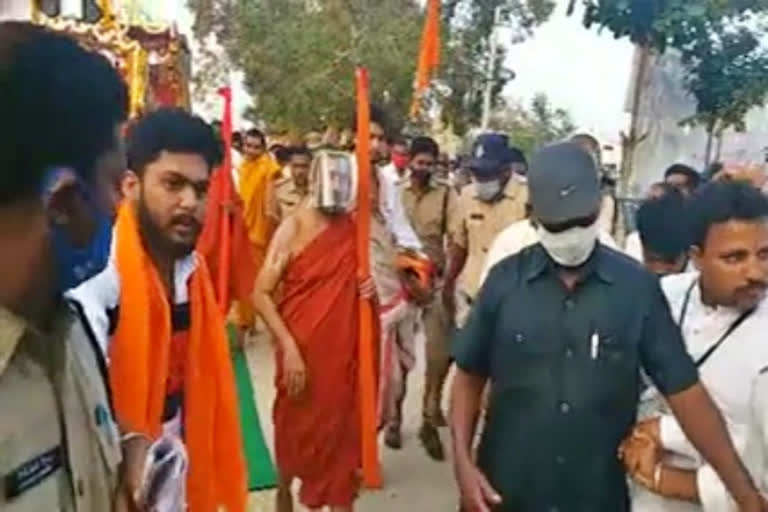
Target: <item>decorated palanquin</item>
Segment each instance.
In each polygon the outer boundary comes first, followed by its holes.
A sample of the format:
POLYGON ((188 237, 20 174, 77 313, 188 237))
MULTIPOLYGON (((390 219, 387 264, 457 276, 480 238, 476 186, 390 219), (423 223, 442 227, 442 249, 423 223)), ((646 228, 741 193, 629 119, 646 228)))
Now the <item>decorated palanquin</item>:
POLYGON ((191 73, 191 62, 189 46, 186 37, 178 32, 174 25, 142 21, 131 23, 121 20, 114 9, 110 0, 88 0, 84 2, 83 17, 77 18, 60 16, 55 4, 57 0, 42 0, 33 4, 33 21, 57 31, 62 31, 75 37, 82 45, 105 55, 121 73, 129 87, 130 95, 130 114, 134 117, 162 106, 190 107, 189 84, 191 73))

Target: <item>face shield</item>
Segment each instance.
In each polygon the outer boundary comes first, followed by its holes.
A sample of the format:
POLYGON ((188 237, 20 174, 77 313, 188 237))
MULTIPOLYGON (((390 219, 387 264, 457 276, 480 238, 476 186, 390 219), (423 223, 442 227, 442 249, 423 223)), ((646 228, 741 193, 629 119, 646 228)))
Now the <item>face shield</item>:
POLYGON ((337 151, 324 150, 317 153, 313 161, 311 171, 312 200, 315 207, 327 214, 341 214, 349 212, 355 202, 357 183, 357 166, 353 155, 337 151))

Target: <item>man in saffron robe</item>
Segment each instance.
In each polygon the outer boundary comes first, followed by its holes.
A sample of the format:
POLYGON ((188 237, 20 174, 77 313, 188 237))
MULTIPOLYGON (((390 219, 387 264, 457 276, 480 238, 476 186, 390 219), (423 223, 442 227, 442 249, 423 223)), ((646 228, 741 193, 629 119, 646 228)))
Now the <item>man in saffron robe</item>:
POLYGON ((106 269, 74 290, 71 295, 81 303, 95 336, 108 353, 110 378, 118 424, 127 440, 125 454, 130 487, 139 488, 148 443, 163 434, 181 437, 188 451, 190 463, 187 484, 187 500, 190 512, 245 512, 246 502, 246 475, 233 374, 223 318, 215 298, 206 263, 194 250, 201 229, 211 169, 217 158, 217 142, 210 127, 200 119, 180 110, 162 109, 148 115, 133 126, 128 146, 128 172, 122 185, 126 199, 118 213, 110 259, 106 269))
MULTIPOLYGON (((257 270, 262 267, 270 240, 276 226, 269 214, 269 194, 274 182, 281 176, 281 169, 279 165, 267 151, 266 139, 263 133, 255 129, 251 129, 246 132, 244 139, 244 160, 238 170, 235 182, 244 206, 244 221, 247 227, 257 270)), ((242 331, 253 327, 255 318, 252 304, 240 302, 238 303, 236 323, 242 331)))
POLYGON ((334 512, 350 512, 359 487, 359 472, 361 465, 361 428, 358 371, 358 347, 359 339, 358 310, 359 294, 370 298, 375 290, 372 279, 357 280, 355 221, 348 212, 353 196, 353 165, 348 155, 334 152, 333 156, 320 156, 314 163, 311 195, 278 228, 258 280, 255 295, 256 308, 275 337, 277 350, 276 399, 273 414, 275 426, 275 448, 280 480, 277 501, 277 512, 293 512, 291 485, 294 478, 301 481, 300 502, 313 511, 329 507, 334 512))

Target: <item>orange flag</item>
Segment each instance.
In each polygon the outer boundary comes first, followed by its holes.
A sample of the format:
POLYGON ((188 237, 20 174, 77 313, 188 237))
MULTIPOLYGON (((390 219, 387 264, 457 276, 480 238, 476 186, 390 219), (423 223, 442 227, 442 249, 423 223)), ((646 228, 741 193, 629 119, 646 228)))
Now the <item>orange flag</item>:
POLYGON ((222 137, 224 144, 223 164, 213 174, 209 190, 208 206, 202 232, 199 240, 197 249, 205 258, 210 269, 216 292, 217 301, 225 316, 229 309, 233 299, 243 302, 250 302, 257 271, 246 227, 244 223, 242 203, 235 190, 231 171, 232 167, 231 156, 233 123, 232 118, 232 96, 230 87, 226 87, 218 91, 224 100, 224 113, 222 117, 222 137))
MULTIPOLYGON (((361 391, 362 453, 363 485, 368 488, 380 488, 382 484, 381 470, 378 455, 377 432, 377 390, 375 361, 376 357, 374 330, 374 309, 370 299, 361 298, 359 308, 360 319, 359 362, 359 378, 361 391)), ((358 274, 361 278, 370 276, 370 231, 371 209, 370 181, 371 177, 369 79, 367 70, 359 67, 356 72, 357 96, 357 125, 358 129, 356 151, 358 167, 357 222, 357 252, 358 274)))
POLYGON ((416 75, 414 96, 411 111, 411 118, 417 117, 421 106, 421 100, 424 92, 428 89, 432 73, 436 70, 439 65, 440 59, 440 0, 428 0, 425 23, 423 31, 419 54, 418 65, 416 75))

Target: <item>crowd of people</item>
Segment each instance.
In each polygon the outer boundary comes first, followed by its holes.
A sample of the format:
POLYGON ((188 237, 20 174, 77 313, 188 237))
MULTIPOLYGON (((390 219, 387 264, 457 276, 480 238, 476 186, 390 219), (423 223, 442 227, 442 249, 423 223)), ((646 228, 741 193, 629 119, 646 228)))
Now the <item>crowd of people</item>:
POLYGON ((582 133, 524 156, 503 134, 481 134, 460 163, 452 162, 431 137, 393 134, 385 111, 372 107, 368 131, 371 163, 370 276, 359 273, 357 171, 353 136, 280 146, 255 128, 235 137, 231 178, 238 200, 222 206, 240 214, 255 277, 250 296, 238 299, 228 317, 222 312, 200 239, 211 207, 207 191, 225 168, 218 128, 183 110, 162 108, 127 123, 128 93, 119 75, 102 56, 86 51, 70 39, 29 24, 5 22, 0 29, 0 313, 0 510, 14 511, 150 511, 145 485, 149 452, 160 437, 181 440, 189 463, 176 511, 246 511, 248 471, 226 324, 235 324, 240 343, 257 333, 273 342, 275 360, 274 449, 279 477, 276 511, 293 512, 296 483, 299 503, 310 510, 352 511, 361 488, 360 299, 375 304, 377 417, 385 449, 403 449, 403 407, 409 375, 422 351, 426 361, 419 439, 428 458, 439 463, 448 458, 439 430, 450 426, 452 459, 462 512, 753 511, 768 510, 768 345, 764 341, 768 318, 768 175, 755 165, 726 165, 710 177, 680 163, 670 167, 642 201, 636 216, 636 231, 616 241, 616 199, 606 191, 597 139, 582 133), (453 368, 449 411, 443 391, 453 368))

